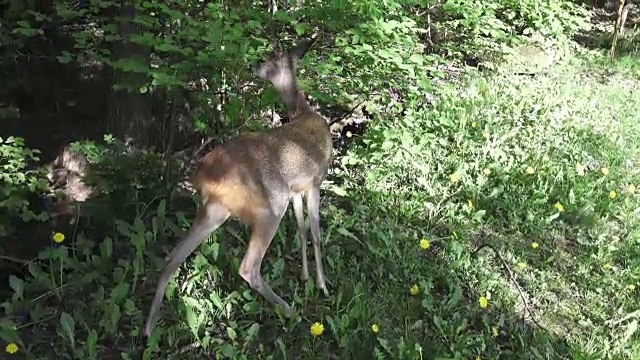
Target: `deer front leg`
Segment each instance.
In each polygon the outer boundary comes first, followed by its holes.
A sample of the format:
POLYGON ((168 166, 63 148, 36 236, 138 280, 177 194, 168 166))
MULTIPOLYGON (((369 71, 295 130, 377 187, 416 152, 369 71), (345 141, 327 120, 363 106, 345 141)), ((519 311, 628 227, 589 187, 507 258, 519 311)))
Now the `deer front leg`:
POLYGON ((318 185, 308 191, 307 196, 307 205, 310 218, 310 226, 312 242, 314 250, 314 255, 316 271, 316 287, 321 290, 325 296, 330 296, 326 286, 326 279, 323 270, 322 259, 320 245, 319 207, 320 203, 320 189, 318 185))

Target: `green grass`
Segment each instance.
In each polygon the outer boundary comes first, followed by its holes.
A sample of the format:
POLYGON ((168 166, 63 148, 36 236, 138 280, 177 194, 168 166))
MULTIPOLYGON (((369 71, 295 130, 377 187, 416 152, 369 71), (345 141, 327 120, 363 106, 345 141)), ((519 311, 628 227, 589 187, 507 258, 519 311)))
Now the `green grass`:
MULTIPOLYGON (((264 279, 295 308, 294 319, 288 319, 243 283, 237 272, 246 244, 247 229, 228 222, 184 264, 167 291, 161 319, 151 343, 151 358, 200 359, 204 358, 273 359, 494 359, 634 359, 640 357, 637 329, 640 283, 640 195, 627 192, 629 184, 640 184, 640 110, 638 60, 625 57, 611 74, 604 62, 571 58, 536 77, 470 74, 436 94, 435 106, 397 118, 378 118, 338 163, 332 178, 346 191, 342 196, 326 191, 322 206, 323 255, 331 297, 320 296, 313 283, 313 260, 307 284, 299 282, 300 252, 292 214, 286 215, 263 264, 264 279), (324 332, 316 338, 308 330, 314 321, 323 324, 324 332), (472 250, 488 242, 499 255, 487 247, 472 256, 472 250), (429 249, 420 248, 420 239, 429 239, 429 249), (481 296, 489 298, 486 309, 479 306, 481 296), (414 297, 409 290, 414 283, 421 290, 414 297)), ((162 258, 159 243, 170 249, 194 212, 173 214, 162 201, 140 212, 137 220, 114 221, 110 234, 79 233, 45 251, 39 261, 31 262, 26 279, 12 278, 15 295, 3 304, 9 316, 1 324, 4 339, 12 339, 22 346, 16 358, 29 353, 35 358, 116 358, 133 356, 162 258)))

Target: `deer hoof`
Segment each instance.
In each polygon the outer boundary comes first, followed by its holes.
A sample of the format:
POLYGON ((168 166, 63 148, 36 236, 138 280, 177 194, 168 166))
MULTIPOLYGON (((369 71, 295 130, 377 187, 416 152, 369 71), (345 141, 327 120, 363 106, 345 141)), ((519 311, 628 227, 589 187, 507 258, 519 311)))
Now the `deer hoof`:
POLYGON ((283 307, 283 312, 286 318, 291 318, 293 314, 293 311, 291 307, 287 305, 286 307, 283 307))
POLYGON ((325 297, 329 297, 330 295, 328 290, 326 286, 327 285, 324 285, 320 287, 321 292, 322 292, 325 297))

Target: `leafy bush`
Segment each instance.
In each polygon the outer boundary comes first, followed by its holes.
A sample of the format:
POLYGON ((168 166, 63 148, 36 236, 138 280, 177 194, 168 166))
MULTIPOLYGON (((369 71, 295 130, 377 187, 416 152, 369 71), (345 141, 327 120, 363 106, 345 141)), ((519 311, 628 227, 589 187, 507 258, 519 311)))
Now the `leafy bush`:
POLYGON ((21 222, 29 223, 33 221, 45 221, 49 218, 46 212, 39 211, 34 208, 32 202, 47 189, 47 182, 43 169, 34 167, 39 160, 37 155, 39 151, 25 147, 24 139, 11 136, 4 139, 0 137, 0 181, 1 185, 0 190, 0 237, 5 237, 15 232, 17 224, 21 222))

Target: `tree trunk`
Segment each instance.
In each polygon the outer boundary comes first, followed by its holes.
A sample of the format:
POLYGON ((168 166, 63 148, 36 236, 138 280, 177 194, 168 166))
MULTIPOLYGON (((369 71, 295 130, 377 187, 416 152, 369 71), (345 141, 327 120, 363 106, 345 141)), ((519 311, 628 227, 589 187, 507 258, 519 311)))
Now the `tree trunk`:
MULTIPOLYGON (((112 69, 112 85, 124 85, 131 88, 132 91, 112 89, 109 99, 109 109, 106 130, 117 138, 141 147, 147 147, 154 142, 153 135, 155 130, 152 126, 153 120, 150 101, 146 93, 140 93, 139 89, 148 82, 145 74, 127 72, 117 69, 112 69)), ((123 41, 114 44, 113 53, 115 61, 126 58, 135 59, 149 63, 150 50, 127 40, 131 35, 140 32, 139 26, 132 21, 135 17, 135 0, 124 0, 116 16, 121 18, 118 25, 118 31, 123 41)))

